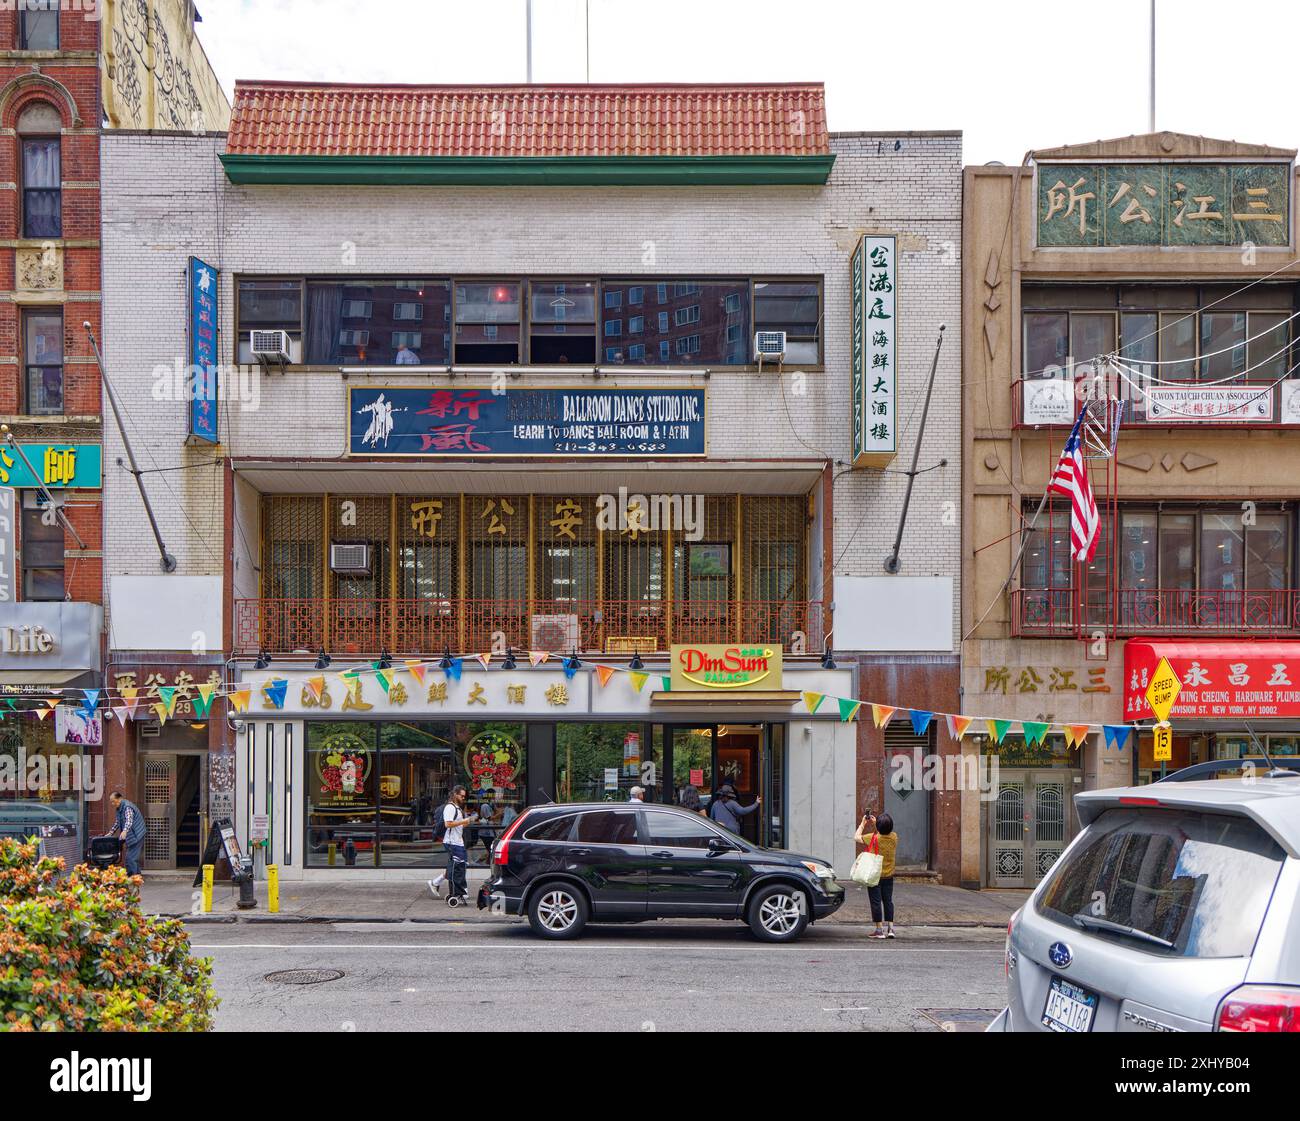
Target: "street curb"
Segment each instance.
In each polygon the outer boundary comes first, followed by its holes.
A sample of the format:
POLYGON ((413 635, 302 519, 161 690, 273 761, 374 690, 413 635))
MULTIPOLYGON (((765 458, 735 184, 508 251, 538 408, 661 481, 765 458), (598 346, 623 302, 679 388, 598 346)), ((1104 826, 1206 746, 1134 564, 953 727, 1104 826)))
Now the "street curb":
MULTIPOLYGON (((444 918, 412 916, 316 915, 196 915, 188 913, 180 914, 159 914, 163 918, 179 919, 188 924, 200 925, 213 924, 317 925, 340 924, 387 924, 394 925, 404 923, 431 925, 446 923, 466 923, 489 924, 497 921, 495 917, 470 914, 464 916, 450 915, 444 918)), ((1005 922, 928 921, 899 929, 914 929, 918 927, 963 930, 1005 930, 1005 922)), ((869 927, 874 925, 872 920, 823 921, 823 927, 869 927)), ((710 922, 715 920, 694 920, 688 919, 647 920, 647 921, 690 922, 710 922)))

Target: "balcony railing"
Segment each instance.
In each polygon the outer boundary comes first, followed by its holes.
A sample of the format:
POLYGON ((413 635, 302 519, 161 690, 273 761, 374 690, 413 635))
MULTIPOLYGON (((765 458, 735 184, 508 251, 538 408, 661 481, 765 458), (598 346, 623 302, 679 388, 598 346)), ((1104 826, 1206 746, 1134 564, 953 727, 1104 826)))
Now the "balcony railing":
POLYGON ((818 601, 714 601, 666 603, 645 600, 557 601, 431 599, 266 599, 235 600, 234 652, 239 655, 325 649, 332 654, 429 654, 486 651, 502 643, 518 651, 533 649, 567 653, 576 648, 582 654, 624 654, 666 651, 672 643, 777 642, 789 649, 800 635, 808 652, 822 649, 823 605, 818 601))
POLYGON ((1244 634, 1254 637, 1276 637, 1300 633, 1300 589, 1250 591, 1174 589, 1118 589, 1114 603, 1079 603, 1077 593, 1069 589, 1018 589, 1012 593, 1013 632, 1020 636, 1075 636, 1098 628, 1120 635, 1153 633, 1218 634, 1244 634))

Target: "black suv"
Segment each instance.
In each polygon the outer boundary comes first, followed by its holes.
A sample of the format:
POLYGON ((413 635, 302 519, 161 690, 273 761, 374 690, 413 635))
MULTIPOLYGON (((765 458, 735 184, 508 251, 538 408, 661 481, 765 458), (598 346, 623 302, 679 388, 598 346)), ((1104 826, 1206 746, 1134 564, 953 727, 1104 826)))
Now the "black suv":
POLYGON ((754 845, 696 813, 665 805, 633 803, 595 803, 534 806, 513 822, 493 846, 492 875, 478 896, 480 909, 498 901, 508 914, 527 914, 534 933, 548 939, 576 938, 588 922, 634 922, 671 917, 745 919, 758 939, 774 942, 794 941, 812 921, 835 912, 844 902, 844 892, 826 861, 754 845))

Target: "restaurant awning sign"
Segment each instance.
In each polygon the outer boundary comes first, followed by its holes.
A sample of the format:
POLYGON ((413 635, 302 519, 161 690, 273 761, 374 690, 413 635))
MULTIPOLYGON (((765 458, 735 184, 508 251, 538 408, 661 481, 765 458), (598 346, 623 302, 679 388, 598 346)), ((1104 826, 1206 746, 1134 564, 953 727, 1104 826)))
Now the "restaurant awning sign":
MULTIPOLYGON (((1125 647, 1124 721, 1181 719, 1300 718, 1300 641, 1168 642, 1130 640, 1125 647), (1179 684, 1163 713, 1154 708, 1148 693, 1160 681, 1166 666, 1179 684)), ((1155 694, 1158 701, 1165 699, 1167 686, 1162 684, 1155 694)))
POLYGON ((896 379, 897 346, 896 300, 897 272, 897 239, 892 236, 863 236, 850 261, 851 296, 852 444, 852 467, 879 467, 887 465, 897 455, 896 379))
POLYGON ((669 458, 707 455, 705 389, 647 388, 510 388, 506 389, 372 386, 349 386, 349 455, 401 457, 570 457, 669 458))
POLYGON ((685 644, 671 646, 671 692, 710 690, 780 689, 782 678, 782 648, 778 645, 737 643, 733 644, 685 644))

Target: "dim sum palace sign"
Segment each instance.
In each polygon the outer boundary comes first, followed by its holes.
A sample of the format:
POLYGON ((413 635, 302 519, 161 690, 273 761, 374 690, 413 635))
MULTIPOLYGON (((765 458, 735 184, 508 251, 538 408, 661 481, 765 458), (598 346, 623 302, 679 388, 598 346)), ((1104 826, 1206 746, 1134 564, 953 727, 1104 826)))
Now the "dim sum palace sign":
POLYGON ((1289 246, 1290 232, 1292 163, 1279 161, 1263 163, 1043 163, 1036 170, 1038 247, 1190 247, 1289 246))

